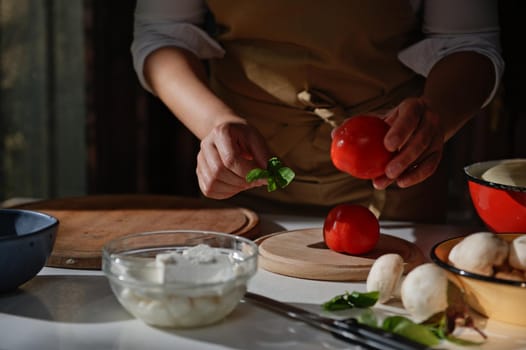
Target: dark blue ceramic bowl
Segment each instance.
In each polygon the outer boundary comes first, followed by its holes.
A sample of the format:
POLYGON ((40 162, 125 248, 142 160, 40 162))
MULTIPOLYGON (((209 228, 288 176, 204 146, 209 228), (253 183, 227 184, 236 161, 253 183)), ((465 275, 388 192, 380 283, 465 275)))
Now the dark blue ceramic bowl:
POLYGON ((0 209, 0 293, 13 290, 22 284, 34 277, 44 266, 52 250, 59 224, 58 219, 49 215, 34 211, 14 209, 0 209))

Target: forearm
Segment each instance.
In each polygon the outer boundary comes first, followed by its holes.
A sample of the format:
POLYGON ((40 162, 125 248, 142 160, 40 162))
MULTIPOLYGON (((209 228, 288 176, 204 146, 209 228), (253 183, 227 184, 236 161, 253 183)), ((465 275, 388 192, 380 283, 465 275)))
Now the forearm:
POLYGON ((155 51, 146 58, 144 66, 144 72, 145 78, 153 91, 171 111, 193 134, 202 140, 215 126, 228 122, 245 122, 239 117, 210 90, 206 82, 206 72, 201 61, 191 53, 183 49, 172 47, 166 47, 155 51))
POLYGON ((483 55, 473 52, 458 52, 444 58, 435 65, 428 75, 423 95, 430 109, 439 115, 444 129, 445 141, 452 137, 481 107, 490 94, 495 84, 495 74, 492 62, 483 55))

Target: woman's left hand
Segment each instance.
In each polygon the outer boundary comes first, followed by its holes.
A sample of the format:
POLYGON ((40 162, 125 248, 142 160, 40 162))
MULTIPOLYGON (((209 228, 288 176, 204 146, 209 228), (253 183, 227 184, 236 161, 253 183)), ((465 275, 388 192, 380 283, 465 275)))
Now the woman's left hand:
POLYGON ((397 152, 395 156, 386 166, 385 175, 373 180, 374 187, 378 189, 384 189, 394 182, 402 189, 420 183, 432 175, 436 170, 442 157, 445 135, 439 116, 428 108, 423 98, 408 98, 400 103, 397 107, 388 113, 385 120, 391 127, 384 139, 384 144, 388 150, 397 152))

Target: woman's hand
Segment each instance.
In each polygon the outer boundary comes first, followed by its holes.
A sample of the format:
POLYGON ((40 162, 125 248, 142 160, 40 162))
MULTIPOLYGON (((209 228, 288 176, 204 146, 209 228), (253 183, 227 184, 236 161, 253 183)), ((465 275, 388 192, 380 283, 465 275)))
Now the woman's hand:
POLYGON ((257 180, 248 184, 245 178, 246 174, 255 167, 265 168, 271 154, 263 138, 257 130, 245 123, 237 122, 227 122, 217 126, 206 136, 202 139, 200 149, 197 158, 197 172, 199 187, 205 196, 216 199, 224 199, 234 196, 240 192, 254 187, 266 185, 266 180, 257 180))
POLYGON ((374 187, 378 189, 384 189, 395 181, 399 187, 404 188, 420 183, 432 175, 436 170, 442 157, 445 135, 439 116, 428 108, 423 98, 408 98, 400 103, 397 107, 388 113, 385 120, 391 127, 385 137, 384 142, 387 149, 391 151, 398 151, 397 155, 386 165, 385 176, 380 177, 373 180, 374 187))

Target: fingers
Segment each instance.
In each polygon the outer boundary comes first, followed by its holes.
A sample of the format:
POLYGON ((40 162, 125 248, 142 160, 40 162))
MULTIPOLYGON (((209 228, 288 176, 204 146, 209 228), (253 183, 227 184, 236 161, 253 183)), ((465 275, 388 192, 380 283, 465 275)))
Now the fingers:
POLYGON ((441 154, 438 152, 434 152, 430 154, 423 160, 421 162, 411 166, 400 176, 396 180, 398 186, 402 188, 406 188, 419 183, 423 181, 432 175, 436 170, 438 166, 441 159, 441 154))
POLYGON ((385 176, 381 176, 381 177, 373 179, 372 182, 375 189, 381 190, 385 189, 390 185, 396 181, 385 176))
POLYGON ((198 181, 203 194, 209 197, 214 195, 214 198, 220 197, 225 199, 232 191, 228 188, 235 186, 239 187, 239 177, 223 164, 215 145, 211 144, 202 143, 200 152, 198 153, 197 162, 197 167, 196 172, 198 177, 198 181))
POLYGON ((425 111, 425 107, 420 99, 412 98, 403 101, 400 105, 388 114, 385 120, 391 126, 384 140, 384 144, 387 149, 392 152, 396 151, 403 147, 404 145, 419 126, 421 121, 421 118, 425 111))
POLYGON ((203 194, 208 197, 218 199, 228 198, 246 189, 267 184, 265 180, 259 180, 248 184, 245 178, 246 174, 255 167, 263 167, 258 163, 263 163, 265 168, 266 162, 261 159, 267 156, 266 146, 260 135, 248 126, 241 124, 226 124, 216 128, 206 137, 201 141, 201 148, 197 157, 197 172, 199 186, 203 194), (263 150, 254 153, 253 149, 259 150, 259 146, 263 150))
POLYGON ((392 179, 398 178, 406 169, 415 164, 419 164, 418 159, 425 157, 426 154, 431 145, 435 143, 435 138, 434 131, 429 123, 423 121, 410 135, 404 145, 395 157, 386 167, 386 176, 392 179))
POLYGON ((384 189, 394 182, 400 187, 405 188, 424 181, 436 171, 442 156, 444 136, 438 115, 429 110, 421 100, 412 98, 404 101, 387 116, 386 120, 391 127, 383 142, 389 149, 398 151, 396 155, 387 165, 385 171, 385 176, 373 180, 374 187, 378 189, 384 189))
MULTIPOLYGON (((396 182, 397 185, 402 188, 406 188, 417 184, 423 181, 432 175, 438 167, 442 156, 442 152, 437 150, 438 151, 426 154, 425 158, 420 159, 406 167, 400 166, 403 168, 403 172, 399 175, 392 178, 385 176, 373 179, 373 186, 377 189, 381 190, 396 182)), ((395 160, 391 161, 395 163, 395 160)))

